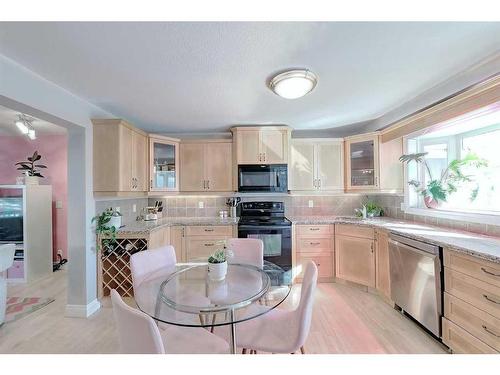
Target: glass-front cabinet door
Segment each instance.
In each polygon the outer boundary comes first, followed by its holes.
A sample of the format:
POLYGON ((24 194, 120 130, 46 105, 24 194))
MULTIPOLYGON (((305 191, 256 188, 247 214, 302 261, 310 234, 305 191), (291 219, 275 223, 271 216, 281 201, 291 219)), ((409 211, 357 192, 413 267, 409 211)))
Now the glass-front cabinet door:
POLYGON ((178 140, 164 137, 160 138, 150 137, 150 191, 179 191, 179 170, 178 166, 179 160, 179 145, 178 140))
POLYGON ((347 151, 347 189, 366 189, 377 188, 379 184, 378 179, 379 174, 378 151, 378 136, 375 135, 346 141, 347 151))

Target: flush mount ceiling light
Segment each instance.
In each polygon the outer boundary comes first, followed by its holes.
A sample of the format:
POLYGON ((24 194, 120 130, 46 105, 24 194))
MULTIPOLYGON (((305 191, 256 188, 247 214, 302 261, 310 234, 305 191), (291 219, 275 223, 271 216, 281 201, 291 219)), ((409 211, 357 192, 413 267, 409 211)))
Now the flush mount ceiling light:
POLYGON ((35 130, 32 125, 32 120, 27 117, 27 116, 23 114, 19 114, 18 116, 18 120, 15 121, 15 124, 19 130, 22 134, 27 136, 32 140, 36 139, 36 134, 35 130))
POLYGON ((317 78, 315 74, 308 70, 291 70, 279 74, 273 77, 269 83, 269 88, 277 95, 287 99, 294 99, 302 97, 314 89, 317 83, 317 78))

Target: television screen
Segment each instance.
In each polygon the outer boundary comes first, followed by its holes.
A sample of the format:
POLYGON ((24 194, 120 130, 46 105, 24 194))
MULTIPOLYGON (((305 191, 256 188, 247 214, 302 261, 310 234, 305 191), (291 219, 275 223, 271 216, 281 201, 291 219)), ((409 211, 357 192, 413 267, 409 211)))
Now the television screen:
POLYGON ((23 201, 22 197, 4 197, 0 199, 0 242, 23 242, 23 201))

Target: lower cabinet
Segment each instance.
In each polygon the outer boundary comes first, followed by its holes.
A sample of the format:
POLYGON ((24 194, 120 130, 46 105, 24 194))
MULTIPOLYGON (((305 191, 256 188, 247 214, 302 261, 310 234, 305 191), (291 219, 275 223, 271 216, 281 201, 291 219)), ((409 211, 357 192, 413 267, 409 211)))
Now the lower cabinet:
POLYGON ((316 265, 318 269, 318 281, 323 282, 329 282, 333 281, 334 275, 334 225, 324 224, 326 225, 295 225, 295 236, 294 240, 295 246, 295 268, 298 272, 295 276, 300 281, 303 276, 303 272, 308 261, 313 261, 316 265))
POLYGON ((376 270, 375 267, 374 231, 370 228, 361 228, 355 225, 335 224, 335 272, 337 278, 353 282, 370 287, 374 288, 376 284, 375 279, 376 270))
POLYGON ((170 227, 161 227, 159 228, 154 230, 150 232, 149 236, 148 245, 147 249, 155 249, 168 245, 170 245, 170 227))
POLYGON ((177 262, 185 262, 186 258, 184 241, 185 231, 185 226, 171 226, 170 229, 170 244, 175 248, 176 258, 177 262))
POLYGON ((390 300, 391 297, 390 284, 389 251, 389 236, 387 232, 380 230, 376 230, 375 234, 376 264, 376 281, 375 279, 376 288, 381 295, 390 300))
POLYGON ((222 225, 220 226, 189 226, 185 227, 184 241, 185 249, 185 257, 187 261, 203 258, 208 258, 213 252, 219 248, 218 243, 233 237, 233 226, 229 225, 222 225))

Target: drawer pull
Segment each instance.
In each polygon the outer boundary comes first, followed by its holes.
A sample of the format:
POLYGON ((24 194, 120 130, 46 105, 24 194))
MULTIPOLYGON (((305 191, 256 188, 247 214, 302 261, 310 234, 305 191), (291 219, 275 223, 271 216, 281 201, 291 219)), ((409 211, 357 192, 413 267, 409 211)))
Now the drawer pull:
POLYGON ((488 333, 498 338, 500 338, 500 335, 497 334, 488 329, 488 327, 484 325, 482 325, 482 328, 488 333))
POLYGON ((497 274, 490 272, 483 267, 481 267, 481 270, 485 273, 489 275, 496 276, 496 277, 500 277, 500 274, 497 274))
POLYGON ((322 243, 318 242, 310 242, 310 245, 319 245, 322 243))
POLYGON ((320 230, 320 228, 310 228, 310 231, 316 231, 320 230))
POLYGON ((203 231, 208 232, 212 232, 215 230, 213 229, 206 229, 203 231))
POLYGON ((483 293, 483 297, 487 300, 493 303, 498 304, 500 305, 500 302, 494 300, 489 297, 488 295, 484 294, 483 293))
POLYGON ((215 245, 214 243, 205 243, 204 246, 209 247, 211 247, 215 245))

